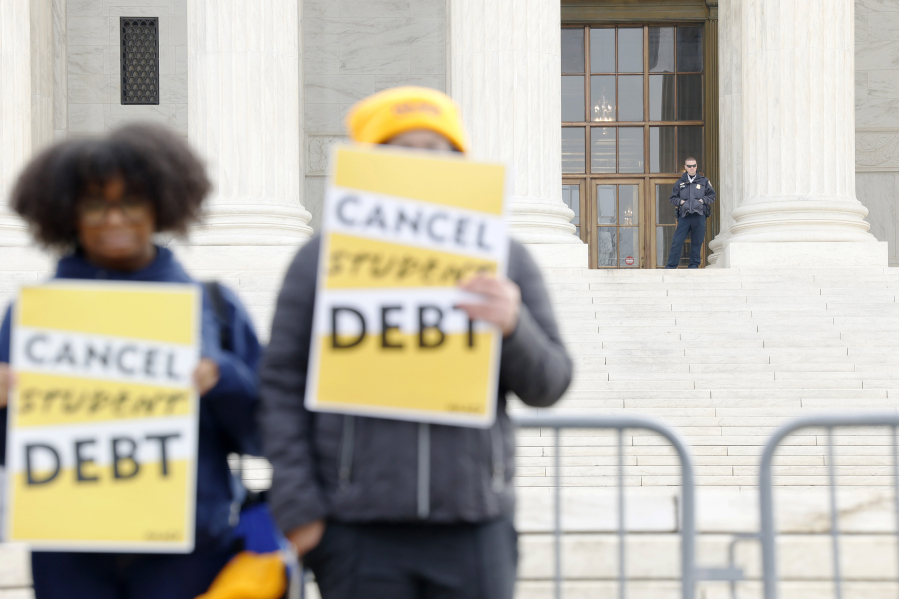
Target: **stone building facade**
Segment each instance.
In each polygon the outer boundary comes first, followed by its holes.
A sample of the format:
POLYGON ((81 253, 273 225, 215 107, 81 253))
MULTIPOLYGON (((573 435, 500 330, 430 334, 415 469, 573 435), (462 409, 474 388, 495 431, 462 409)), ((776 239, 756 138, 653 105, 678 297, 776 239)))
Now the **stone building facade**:
MULTIPOLYGON (((679 428, 693 447, 704 492, 700 522, 710 553, 724 555, 727 533, 753 531, 755 465, 767 434, 786 418, 821 409, 895 409, 899 384, 899 255, 899 0, 0 0, 0 188, 5 194, 29 156, 57 138, 100 133, 128 120, 162 121, 186 136, 208 162, 215 186, 206 221, 191 233, 190 243, 168 240, 197 278, 220 278, 239 291, 266 338, 276 291, 288 260, 319 226, 330 145, 344 139, 343 119, 353 102, 386 87, 413 83, 447 91, 461 105, 476 157, 504 161, 513 171, 511 226, 540 262, 558 304, 559 317, 578 366, 578 378, 560 407, 585 413, 632 412, 656 416, 679 428), (704 250, 704 272, 660 272, 671 224, 662 210, 684 148, 700 152, 702 166, 719 192, 704 250), (159 104, 122 104, 123 18, 156 19, 159 104), (603 113, 602 84, 613 81, 613 109, 624 115, 623 90, 638 83, 640 110, 625 119, 603 113), (694 66, 666 63, 659 48, 697 41, 694 66), (613 31, 610 66, 600 67, 603 35, 593 30, 613 31), (673 92, 681 82, 701 81, 700 95, 673 92), (678 146, 677 127, 699 132, 678 146), (654 113, 655 92, 673 103, 654 113), (625 156, 626 147, 640 147, 637 158, 625 156), (640 59, 626 67, 627 49, 640 59), (700 109, 679 114, 692 101, 700 109)), ((637 487, 635 527, 649 534, 641 550, 657 557, 662 573, 644 573, 645 583, 669 597, 677 503, 670 488, 679 481, 672 453, 648 437, 628 434, 628 484, 637 487)), ((614 499, 605 489, 616 470, 609 437, 582 434, 569 443, 562 471, 581 544, 595 553, 612 552, 615 523, 598 516, 614 499)), ((525 593, 542 597, 549 560, 546 512, 552 471, 552 440, 537 432, 519 437, 522 529, 536 534, 525 539, 525 593)), ((887 518, 888 445, 881 436, 852 431, 845 435, 845 501, 861 514, 849 527, 856 533, 884 532, 864 518, 887 518)), ((795 505, 808 505, 809 514, 788 513, 789 551, 800 557, 827 550, 802 540, 805 533, 822 530, 820 501, 804 492, 826 482, 827 459, 821 432, 796 437, 778 463, 795 505)), ((19 282, 46 276, 53 259, 30 245, 22 223, 0 205, 0 297, 10 298, 19 282)), ((590 595, 615 573, 574 560, 572 587, 590 595)), ((797 580, 824 579, 811 565, 791 572, 797 580)), ((879 536, 857 554, 877 564, 879 536)), ((857 580, 883 580, 859 562, 857 580)))
MULTIPOLYGON (((889 264, 897 265, 896 155, 897 75, 894 5, 884 0, 844 0, 836 5, 812 3, 807 29, 790 18, 806 4, 700 0, 622 2, 613 0, 498 0, 490 3, 473 0, 279 0, 262 3, 189 3, 185 0, 17 0, 4 3, 5 55, 3 101, 5 162, 0 182, 6 190, 26 156, 56 138, 102 132, 128 120, 154 120, 186 134, 208 159, 217 183, 216 206, 195 243, 217 245, 216 237, 269 245, 302 241, 319 225, 329 145, 343 138, 343 118, 353 102, 380 89, 401 84, 423 85, 447 91, 462 105, 477 157, 504 160, 516 172, 513 207, 514 230, 550 265, 598 265, 596 233, 571 227, 571 197, 561 198, 559 182, 574 172, 560 168, 560 134, 577 132, 561 128, 560 58, 565 61, 559 27, 632 29, 645 24, 651 37, 679 25, 700 28, 705 61, 701 118, 708 174, 721 193, 708 238, 707 264, 725 266, 745 238, 760 264, 787 258, 784 249, 806 252, 798 244, 856 240, 864 245, 815 250, 846 261, 873 264, 887 251, 889 264), (157 19, 158 103, 122 104, 122 17, 157 19), (786 203, 771 211, 772 198, 808 198, 792 212, 786 203), (763 251, 764 239, 793 243, 763 251), (259 229, 255 241, 247 238, 247 227, 259 229), (865 207, 873 236, 865 233, 865 207), (854 30, 843 22, 854 14, 854 30), (265 179, 265 190, 251 187, 265 179), (888 245, 868 245, 874 238, 888 245)), ((658 254, 668 237, 655 241, 648 220, 636 243, 646 246, 631 268, 660 266, 642 254, 658 254)), ((5 216, 1 244, 22 243, 19 224, 5 216)), ((582 206, 598 200, 587 168, 582 206)))

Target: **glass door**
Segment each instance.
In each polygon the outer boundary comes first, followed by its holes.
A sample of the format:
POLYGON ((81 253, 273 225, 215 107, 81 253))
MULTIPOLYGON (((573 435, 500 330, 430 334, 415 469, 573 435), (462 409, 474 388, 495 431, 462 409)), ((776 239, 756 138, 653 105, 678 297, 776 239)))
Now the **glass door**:
POLYGON ((592 191, 592 199, 588 216, 592 231, 588 238, 590 246, 590 268, 640 268, 645 266, 647 250, 640 229, 645 229, 644 218, 647 213, 642 179, 631 180, 606 180, 594 183, 592 191))
MULTIPOLYGON (((677 223, 674 207, 669 201, 673 186, 679 179, 672 177, 653 177, 647 186, 643 179, 608 179, 599 181, 588 179, 564 179, 562 189, 563 202, 576 214, 571 222, 575 225, 578 237, 589 246, 589 268, 665 268, 677 223)), ((681 252, 679 267, 688 267, 691 241, 688 237, 681 252)), ((707 251, 703 246, 702 260, 704 265, 707 251)))

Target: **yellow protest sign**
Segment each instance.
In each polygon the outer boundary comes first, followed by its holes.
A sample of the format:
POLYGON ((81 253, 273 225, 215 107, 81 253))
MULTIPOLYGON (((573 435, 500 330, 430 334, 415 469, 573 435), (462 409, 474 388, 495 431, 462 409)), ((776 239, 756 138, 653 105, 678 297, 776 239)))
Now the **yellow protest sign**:
POLYGON ((199 359, 200 331, 200 291, 193 285, 169 284, 56 281, 22 288, 14 307, 10 355, 17 380, 9 401, 5 540, 27 543, 36 549, 99 551, 186 552, 193 549, 198 425, 198 400, 191 378, 199 359))
POLYGON ((506 175, 504 166, 473 162, 455 155, 406 151, 381 147, 344 146, 335 148, 323 215, 322 240, 306 403, 307 409, 426 422, 485 427, 494 422, 501 334, 486 323, 471 320, 456 304, 481 299, 458 290, 458 282, 478 273, 505 274, 508 247, 505 213, 506 175))

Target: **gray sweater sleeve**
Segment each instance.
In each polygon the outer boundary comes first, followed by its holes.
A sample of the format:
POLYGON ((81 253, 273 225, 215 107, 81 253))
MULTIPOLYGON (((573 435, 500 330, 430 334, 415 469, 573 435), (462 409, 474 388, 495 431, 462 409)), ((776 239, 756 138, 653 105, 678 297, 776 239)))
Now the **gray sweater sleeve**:
POLYGON ((519 322, 515 331, 503 341, 500 377, 501 388, 513 392, 526 404, 536 407, 548 407, 555 403, 564 393, 571 381, 573 373, 573 364, 564 347, 553 312, 551 302, 538 267, 522 244, 512 240, 509 257, 509 278, 520 286, 522 302, 519 322))
POLYGON ((298 253, 289 268, 277 301, 270 341, 261 369, 261 400, 259 422, 266 457, 273 464, 273 478, 269 498, 271 509, 280 529, 286 533, 302 525, 326 516, 327 504, 316 477, 312 450, 311 433, 313 416, 304 406, 317 269, 321 239, 315 236, 298 253))

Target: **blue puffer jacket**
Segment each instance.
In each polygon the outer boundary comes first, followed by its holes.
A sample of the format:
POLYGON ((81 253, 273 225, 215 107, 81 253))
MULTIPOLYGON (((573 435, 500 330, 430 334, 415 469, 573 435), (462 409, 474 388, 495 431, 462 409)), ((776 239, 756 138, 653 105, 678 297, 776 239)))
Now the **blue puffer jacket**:
MULTIPOLYGON (((221 349, 219 328, 211 302, 204 291, 201 354, 219 365, 220 379, 216 386, 203 397, 200 402, 197 495, 196 550, 223 548, 231 541, 230 517, 232 500, 232 482, 227 456, 231 451, 260 455, 260 443, 255 424, 255 413, 257 402, 257 367, 262 351, 248 314, 235 295, 223 286, 222 291, 228 304, 233 352, 221 349)), ((130 273, 105 270, 91 264, 79 253, 60 259, 55 278, 148 282, 196 283, 185 271, 169 249, 159 247, 155 260, 143 270, 130 273)), ((0 362, 9 363, 10 343, 11 309, 8 309, 0 331, 0 362)), ((0 410, 0 464, 5 464, 7 410, 0 410)))
POLYGON ((716 192, 707 178, 701 174, 697 174, 691 183, 690 179, 686 171, 674 185, 669 201, 675 208, 677 218, 692 214, 701 214, 707 217, 711 215, 711 204, 715 202, 716 192))

